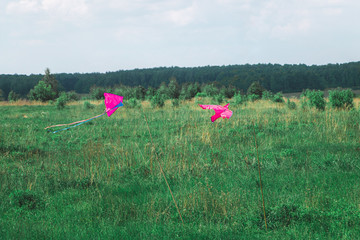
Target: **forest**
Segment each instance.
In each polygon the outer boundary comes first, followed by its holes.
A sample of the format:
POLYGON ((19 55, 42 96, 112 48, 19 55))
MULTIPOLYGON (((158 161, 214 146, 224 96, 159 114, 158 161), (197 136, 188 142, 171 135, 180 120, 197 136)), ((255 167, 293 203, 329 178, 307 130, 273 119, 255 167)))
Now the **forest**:
MULTIPOLYGON (((172 78, 181 86, 188 83, 211 84, 218 88, 230 86, 242 92, 246 91, 253 82, 258 82, 266 89, 272 92, 300 92, 306 89, 315 89, 322 90, 328 88, 335 88, 337 87, 359 89, 360 85, 360 62, 351 62, 341 64, 313 65, 309 66, 304 64, 253 64, 221 66, 185 67, 161 67, 145 69, 121 70, 113 72, 99 73, 59 73, 53 74, 59 84, 59 90, 68 92, 73 90, 77 93, 89 93, 91 88, 95 86, 100 87, 107 87, 126 86, 131 87, 140 86, 144 88, 158 88, 162 83, 168 84, 172 78)), ((3 100, 6 100, 9 93, 13 91, 21 97, 27 97, 31 89, 43 78, 44 74, 19 75, 21 74, 0 74, 0 90, 3 100)))

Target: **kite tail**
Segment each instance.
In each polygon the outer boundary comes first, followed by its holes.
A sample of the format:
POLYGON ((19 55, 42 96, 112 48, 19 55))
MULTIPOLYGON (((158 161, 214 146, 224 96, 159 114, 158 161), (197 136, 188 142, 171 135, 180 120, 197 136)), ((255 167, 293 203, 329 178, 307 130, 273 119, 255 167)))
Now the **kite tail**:
POLYGON ((92 117, 88 119, 78 121, 67 124, 63 124, 53 125, 46 127, 45 129, 56 127, 65 126, 69 126, 71 127, 67 127, 59 130, 53 131, 47 130, 50 132, 55 133, 69 129, 80 125, 102 116, 108 112, 120 106, 123 106, 122 103, 121 103, 116 106, 112 108, 107 110, 103 113, 99 115, 92 117), (71 126, 72 125, 74 125, 75 126, 71 126), (73 124, 77 124, 75 125, 73 124))
POLYGON ((67 127, 59 130, 58 130, 51 132, 53 131, 48 130, 49 132, 56 133, 62 131, 78 126, 82 124, 90 121, 99 117, 103 116, 106 112, 105 112, 101 114, 91 118, 75 122, 67 124, 62 124, 50 126, 46 127, 45 129, 59 126, 63 126, 68 125, 66 126, 72 125, 74 126, 67 127), (77 125, 74 125, 75 124, 77 125))
POLYGON ((66 126, 73 125, 79 123, 83 123, 87 121, 89 121, 96 118, 101 116, 105 114, 106 112, 103 113, 94 117, 92 117, 88 119, 82 120, 67 124, 62 124, 47 126, 49 127, 43 128, 46 129, 55 127, 66 126))

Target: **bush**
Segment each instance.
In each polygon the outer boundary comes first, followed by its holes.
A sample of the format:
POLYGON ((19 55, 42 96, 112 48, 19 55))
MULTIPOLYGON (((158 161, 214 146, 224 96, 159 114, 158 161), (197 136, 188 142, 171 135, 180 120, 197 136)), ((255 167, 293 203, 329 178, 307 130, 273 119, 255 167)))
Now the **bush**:
POLYGON ((221 104, 224 100, 224 96, 220 94, 218 94, 212 97, 213 101, 214 101, 218 104, 221 104))
POLYGON ((54 100, 56 96, 56 92, 53 91, 50 85, 46 85, 46 83, 45 82, 41 80, 34 88, 35 89, 31 89, 29 93, 29 99, 31 100, 40 101, 44 102, 50 100, 54 100))
POLYGON ((264 87, 261 86, 259 82, 253 82, 249 87, 247 91, 247 95, 249 96, 250 95, 256 95, 259 96, 255 99, 257 100, 262 98, 262 95, 265 90, 264 87))
POLYGON ((8 95, 8 101, 12 102, 13 101, 17 101, 19 99, 20 95, 16 93, 12 90, 11 90, 8 95))
POLYGON ((291 102, 290 99, 287 99, 287 104, 286 104, 289 109, 292 110, 296 109, 296 103, 295 102, 291 102))
POLYGON ((124 105, 128 108, 135 108, 141 106, 138 104, 140 104, 138 100, 135 98, 130 98, 127 102, 126 100, 126 105, 124 105))
POLYGON ((324 92, 319 90, 306 90, 306 91, 302 93, 302 106, 304 107, 308 106, 310 107, 314 107, 319 110, 323 110, 325 109, 325 105, 326 103, 324 97, 324 92))
POLYGON ((92 99, 94 99, 99 100, 104 99, 104 92, 106 92, 105 88, 101 87, 100 87, 95 86, 91 87, 90 91, 90 95, 92 99))
POLYGON ((69 91, 71 92, 67 92, 67 95, 68 101, 77 101, 79 100, 79 96, 77 95, 75 91, 69 91))
POLYGON ((331 107, 339 109, 349 109, 353 108, 353 100, 354 96, 353 92, 349 89, 344 90, 336 89, 338 90, 329 91, 329 100, 331 107))
POLYGON ((56 102, 55 104, 58 110, 59 108, 59 110, 65 108, 65 106, 68 101, 68 97, 66 93, 64 92, 63 91, 57 99, 56 98, 56 102))
POLYGON ((206 93, 202 92, 198 92, 200 93, 197 93, 195 97, 198 97, 196 98, 201 97, 203 97, 201 98, 206 97, 207 97, 206 93))
POLYGON ((240 92, 238 93, 236 93, 233 98, 232 97, 234 103, 238 105, 243 104, 245 101, 246 103, 246 96, 241 95, 240 92))
POLYGON ((272 92, 270 91, 265 90, 262 95, 262 99, 265 100, 273 100, 274 96, 272 92))
POLYGON ((178 99, 173 99, 172 102, 172 106, 174 107, 178 107, 180 104, 180 100, 178 99))
POLYGON ((260 96, 256 94, 251 94, 247 96, 247 98, 248 100, 253 102, 257 100, 261 99, 261 96, 260 96))
POLYGON ((162 95, 157 93, 156 95, 151 98, 151 104, 153 108, 157 107, 161 107, 160 108, 164 106, 165 104, 165 99, 164 101, 165 97, 162 95))
POLYGON ((283 95, 281 92, 276 93, 273 97, 272 100, 275 102, 283 103, 284 102, 283 95))
POLYGON ((87 101, 85 101, 84 104, 84 108, 87 109, 93 109, 96 107, 94 105, 87 101))

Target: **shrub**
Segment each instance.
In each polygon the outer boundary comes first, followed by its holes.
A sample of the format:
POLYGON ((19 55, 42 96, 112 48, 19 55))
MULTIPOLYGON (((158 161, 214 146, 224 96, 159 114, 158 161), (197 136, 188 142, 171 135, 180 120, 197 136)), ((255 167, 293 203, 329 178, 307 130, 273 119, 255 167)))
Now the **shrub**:
POLYGON ((284 102, 283 95, 281 92, 276 93, 273 97, 272 100, 275 102, 283 103, 284 102))
POLYGON ((198 92, 195 97, 207 97, 206 93, 202 92, 198 92))
POLYGON ((265 90, 262 95, 262 99, 267 100, 272 100, 274 97, 273 93, 270 91, 265 90))
POLYGON ((261 99, 261 96, 260 96, 256 94, 251 94, 247 96, 247 98, 248 100, 253 102, 257 100, 261 99))
POLYGON ((77 101, 79 100, 79 96, 77 95, 75 91, 69 91, 71 92, 67 92, 67 95, 68 101, 77 101))
POLYGON ((291 101, 289 100, 291 99, 287 99, 287 104, 286 104, 289 109, 292 110, 296 109, 296 103, 291 101))
POLYGON ((255 81, 257 82, 253 82, 249 87, 247 91, 247 95, 257 95, 258 97, 257 96, 256 100, 261 99, 262 95, 265 90, 264 87, 261 86, 259 82, 255 81))
POLYGON ((34 88, 35 89, 31 89, 29 93, 29 99, 37 101, 38 100, 44 102, 50 100, 54 100, 56 96, 56 92, 53 91, 50 85, 46 85, 46 83, 45 82, 41 80, 34 88))
POLYGON ((306 91, 302 93, 302 106, 304 107, 308 106, 310 107, 314 107, 319 110, 323 110, 325 109, 325 105, 326 103, 324 97, 324 92, 319 90, 306 90, 306 91))
POLYGON ((173 99, 172 102, 172 106, 174 107, 178 107, 180 104, 180 100, 178 99, 173 99))
POLYGON ((151 100, 151 104, 153 108, 157 107, 161 107, 160 108, 164 106, 165 104, 164 96, 158 93, 152 97, 151 100))
POLYGON ((96 107, 94 105, 87 101, 85 101, 84 104, 84 108, 87 109, 93 109, 96 107))
POLYGON ((90 95, 92 99, 101 100, 99 99, 104 99, 104 92, 106 92, 106 90, 102 87, 92 86, 94 87, 91 87, 90 91, 90 95))
POLYGON ((218 94, 212 97, 212 98, 216 103, 221 104, 224 100, 224 96, 220 94, 218 94))
POLYGON ((344 108, 349 109, 353 108, 353 100, 354 96, 353 92, 349 89, 344 90, 336 89, 338 90, 329 91, 329 100, 331 107, 339 109, 341 108, 344 109, 344 108))
POLYGON ((134 108, 139 107, 139 101, 135 98, 131 98, 127 101, 126 102, 126 107, 129 108, 134 108))
POLYGON ((56 98, 56 102, 55 104, 57 108, 58 110, 59 108, 59 110, 64 108, 69 99, 68 98, 67 94, 64 92, 63 91, 57 99, 56 98))
POLYGON ((12 90, 11 90, 8 95, 8 101, 12 102, 13 101, 17 101, 19 99, 20 95, 16 93, 12 90))
POLYGON ((238 93, 236 93, 233 98, 233 102, 238 105, 243 104, 245 101, 246 103, 246 96, 240 94, 240 92, 238 93))

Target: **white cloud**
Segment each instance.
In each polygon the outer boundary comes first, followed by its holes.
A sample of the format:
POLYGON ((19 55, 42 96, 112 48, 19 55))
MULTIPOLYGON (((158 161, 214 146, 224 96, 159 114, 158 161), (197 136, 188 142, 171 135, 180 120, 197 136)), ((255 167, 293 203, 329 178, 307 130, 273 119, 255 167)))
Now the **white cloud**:
POLYGON ((31 13, 35 13, 39 11, 39 4, 37 0, 21 0, 19 1, 13 1, 7 4, 6 11, 8 14, 18 14, 31 13))
POLYGON ((184 26, 189 24, 195 20, 197 10, 195 5, 191 5, 193 6, 188 7, 178 10, 171 10, 166 12, 165 14, 166 18, 175 24, 180 26, 184 26))
POLYGON ((85 0, 21 0, 17 1, 13 1, 7 4, 6 11, 7 14, 14 15, 14 14, 21 15, 32 13, 46 13, 52 16, 63 17, 68 17, 72 18, 82 16, 88 14, 88 7, 85 0))

